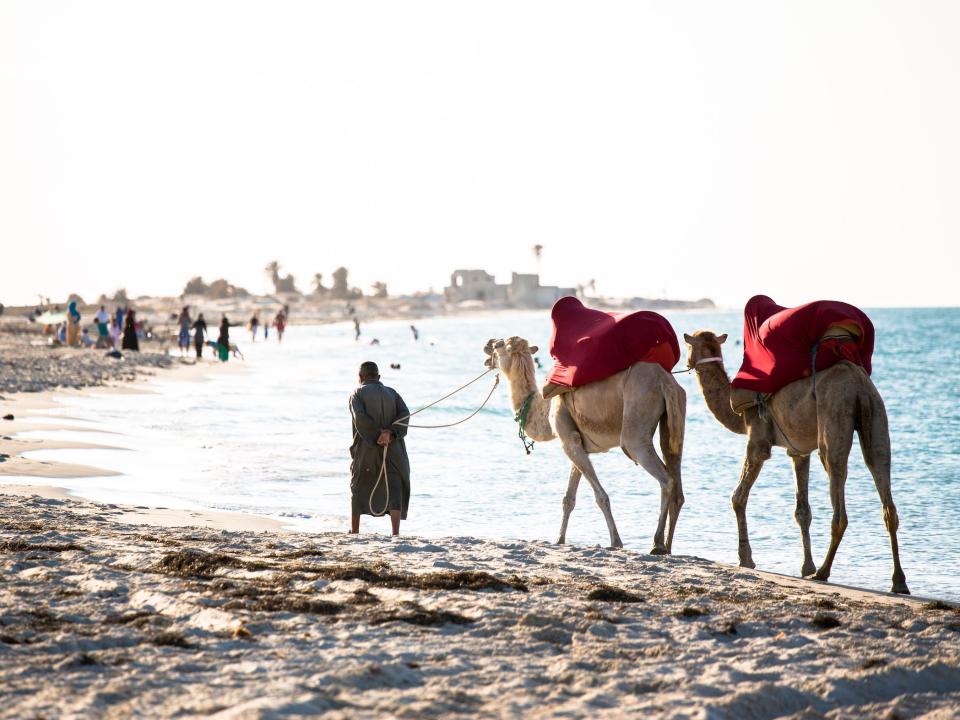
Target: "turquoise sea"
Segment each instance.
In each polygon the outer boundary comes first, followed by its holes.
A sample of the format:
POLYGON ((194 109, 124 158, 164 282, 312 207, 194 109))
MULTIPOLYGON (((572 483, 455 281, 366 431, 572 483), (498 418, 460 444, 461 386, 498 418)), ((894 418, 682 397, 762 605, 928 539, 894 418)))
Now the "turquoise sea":
MULTIPOLYGON (((55 414, 85 418, 90 432, 27 433, 118 445, 128 450, 67 450, 36 452, 33 457, 72 461, 120 471, 118 476, 63 481, 72 491, 99 501, 243 511, 280 517, 301 530, 337 530, 347 528, 350 422, 346 404, 361 360, 378 361, 386 383, 398 389, 413 410, 481 373, 486 339, 520 334, 541 347, 541 360, 548 367, 549 312, 543 311, 441 317, 419 321, 420 341, 414 341, 407 322, 365 322, 360 343, 354 341, 352 324, 289 328, 282 345, 236 336, 246 357, 243 373, 212 374, 205 382, 183 382, 162 377, 151 383, 151 394, 65 397, 55 414)), ((960 382, 958 378, 960 309, 869 309, 877 331, 873 378, 886 402, 891 428, 894 498, 899 510, 902 562, 913 594, 960 600, 960 382)), ((413 472, 413 500, 403 532, 429 536, 475 536, 489 538, 556 539, 569 466, 558 442, 537 444, 529 457, 520 443, 504 385, 483 412, 466 424, 443 430, 411 430, 408 444, 413 472)), ((686 502, 678 527, 673 552, 736 564, 737 533, 729 498, 738 478, 745 438, 727 432, 708 412, 692 375, 679 375, 689 397, 683 471, 686 502)), ((849 525, 834 566, 832 581, 887 591, 891 572, 890 550, 877 494, 855 443, 846 490, 849 525)), ((791 465, 783 450, 776 450, 752 492, 747 513, 757 568, 798 575, 802 557, 799 530, 793 518, 795 490, 791 465)), ((658 485, 619 451, 593 457, 626 547, 643 551, 651 547, 659 500, 658 485)), ((678 334, 704 328, 728 333, 726 368, 732 374, 739 365, 740 312, 666 312, 678 334)), ((569 543, 606 545, 609 537, 588 485, 583 482, 568 534, 569 543)), ((815 560, 820 561, 828 545, 831 514, 826 476, 816 459, 811 465, 812 538, 815 560)), ((425 424, 444 424, 469 414, 489 392, 491 376, 417 418, 425 424)), ((388 520, 364 518, 362 530, 387 532, 388 520)))

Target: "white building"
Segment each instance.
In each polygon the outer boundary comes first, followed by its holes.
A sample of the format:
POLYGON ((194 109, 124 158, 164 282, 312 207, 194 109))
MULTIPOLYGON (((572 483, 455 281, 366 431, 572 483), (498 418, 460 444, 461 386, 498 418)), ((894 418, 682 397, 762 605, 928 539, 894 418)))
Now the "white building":
POLYGON ((511 284, 497 284, 493 275, 483 270, 474 269, 470 270, 456 270, 451 276, 450 285, 444 289, 445 300, 455 303, 467 301, 476 301, 492 303, 503 303, 514 307, 547 308, 552 306, 560 297, 577 294, 574 288, 563 288, 555 286, 540 286, 539 275, 512 273, 511 284))

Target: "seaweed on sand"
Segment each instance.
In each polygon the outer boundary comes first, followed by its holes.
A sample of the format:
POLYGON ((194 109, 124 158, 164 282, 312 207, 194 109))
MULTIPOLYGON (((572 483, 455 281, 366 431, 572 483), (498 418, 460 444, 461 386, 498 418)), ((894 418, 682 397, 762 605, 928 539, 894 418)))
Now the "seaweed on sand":
POLYGON ((0 552, 13 552, 36 551, 58 552, 77 551, 86 552, 86 549, 74 543, 31 543, 19 537, 16 537, 6 541, 0 542, 0 552))
POLYGON ((635 603, 646 602, 645 598, 635 593, 607 584, 595 584, 587 595, 587 599, 592 601, 613 602, 635 603))
POLYGON ((191 548, 185 548, 176 551, 165 553, 153 568, 154 572, 183 577, 211 577, 215 571, 221 568, 256 570, 271 569, 271 565, 257 561, 246 561, 236 557, 222 553, 211 553, 191 548))
POLYGON ((340 613, 344 608, 343 604, 322 600, 316 600, 302 594, 289 593, 287 594, 263 594, 252 598, 231 600, 222 607, 227 610, 241 609, 258 612, 284 612, 321 615, 334 615, 340 613))
POLYGON ((471 624, 473 620, 456 612, 434 609, 427 609, 415 603, 404 603, 401 607, 393 608, 374 614, 370 620, 370 624, 377 625, 393 622, 402 622, 425 627, 446 624, 453 624, 462 625, 471 624))
POLYGON ((324 579, 333 580, 360 580, 372 585, 403 589, 438 590, 489 590, 500 591, 515 590, 526 592, 528 587, 521 579, 515 576, 507 579, 497 577, 482 571, 455 571, 418 574, 395 573, 385 568, 379 568, 360 565, 332 565, 334 566, 310 568, 309 571, 324 579))

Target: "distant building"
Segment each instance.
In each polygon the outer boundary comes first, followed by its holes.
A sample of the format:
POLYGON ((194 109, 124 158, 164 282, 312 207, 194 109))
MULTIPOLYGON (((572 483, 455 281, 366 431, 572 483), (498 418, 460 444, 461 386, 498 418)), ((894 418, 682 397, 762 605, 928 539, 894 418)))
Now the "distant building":
POLYGON ((555 301, 564 296, 577 294, 575 289, 555 286, 540 286, 539 275, 512 273, 511 284, 497 284, 493 275, 483 270, 456 270, 451 276, 450 285, 444 289, 445 299, 450 302, 478 301, 488 303, 502 303, 516 307, 539 308, 551 307, 555 301))

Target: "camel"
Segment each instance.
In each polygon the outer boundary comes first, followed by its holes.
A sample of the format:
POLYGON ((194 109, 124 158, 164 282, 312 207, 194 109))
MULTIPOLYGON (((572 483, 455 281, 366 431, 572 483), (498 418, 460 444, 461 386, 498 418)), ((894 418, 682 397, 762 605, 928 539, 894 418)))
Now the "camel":
POLYGON ((754 568, 746 521, 746 507, 750 491, 774 445, 785 448, 793 463, 797 489, 795 518, 800 528, 803 550, 802 577, 828 581, 837 550, 847 526, 844 489, 854 430, 858 433, 863 456, 873 478, 883 506, 883 518, 890 537, 893 559, 892 593, 909 594, 899 557, 897 533, 899 522, 891 491, 890 467, 891 457, 887 415, 882 398, 868 375, 861 367, 845 360, 815 374, 815 392, 810 378, 795 381, 779 390, 762 406, 749 407, 740 416, 730 406, 731 383, 723 366, 721 346, 727 337, 704 329, 684 337, 688 347, 688 368, 694 369, 708 408, 720 423, 730 431, 747 436, 747 444, 739 483, 731 498, 738 525, 740 567, 754 568), (817 569, 812 558, 809 529, 812 517, 808 499, 810 455, 816 449, 829 479, 832 508, 831 542, 821 567, 817 569))
POLYGON ((652 554, 670 554, 678 515, 684 501, 681 479, 681 466, 686 404, 685 392, 671 375, 658 364, 639 362, 611 377, 582 386, 545 400, 537 385, 533 356, 539 348, 516 336, 503 340, 490 340, 485 347, 487 367, 500 369, 509 384, 512 405, 518 416, 526 406, 526 423, 521 428, 533 441, 546 442, 559 438, 564 451, 572 463, 567 490, 562 502, 563 515, 557 544, 564 544, 570 515, 575 506, 577 489, 582 475, 589 481, 608 528, 611 548, 623 546, 612 515, 609 498, 597 477, 588 455, 620 447, 629 458, 644 468, 660 484, 661 498, 658 526, 654 536, 652 554), (652 437, 659 425, 662 459, 655 453, 652 437), (667 515, 670 519, 668 536, 663 541, 667 515))

